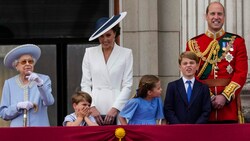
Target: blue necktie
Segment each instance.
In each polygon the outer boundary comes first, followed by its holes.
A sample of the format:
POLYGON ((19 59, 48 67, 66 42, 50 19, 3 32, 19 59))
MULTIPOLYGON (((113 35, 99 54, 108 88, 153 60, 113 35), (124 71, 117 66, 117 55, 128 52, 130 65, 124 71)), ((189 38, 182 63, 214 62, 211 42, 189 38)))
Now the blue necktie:
POLYGON ((190 102, 190 98, 192 93, 192 89, 191 84, 192 82, 189 80, 185 82, 188 84, 187 93, 188 102, 190 102))

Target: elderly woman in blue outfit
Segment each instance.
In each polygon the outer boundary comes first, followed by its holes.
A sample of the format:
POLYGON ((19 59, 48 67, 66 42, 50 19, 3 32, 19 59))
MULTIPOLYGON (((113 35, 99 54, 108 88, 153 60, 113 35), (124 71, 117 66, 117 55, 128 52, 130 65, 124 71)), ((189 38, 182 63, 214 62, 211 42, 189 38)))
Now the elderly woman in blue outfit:
POLYGON ((12 69, 16 69, 19 73, 19 74, 5 81, 3 88, 1 101, 0 108, 0 117, 5 120, 11 120, 10 127, 32 126, 50 126, 47 111, 47 107, 54 103, 54 99, 52 94, 51 83, 49 76, 42 74, 34 73, 34 67, 41 54, 41 50, 38 46, 31 44, 26 44, 17 47, 13 49, 5 56, 4 61, 4 65, 8 68, 12 69))

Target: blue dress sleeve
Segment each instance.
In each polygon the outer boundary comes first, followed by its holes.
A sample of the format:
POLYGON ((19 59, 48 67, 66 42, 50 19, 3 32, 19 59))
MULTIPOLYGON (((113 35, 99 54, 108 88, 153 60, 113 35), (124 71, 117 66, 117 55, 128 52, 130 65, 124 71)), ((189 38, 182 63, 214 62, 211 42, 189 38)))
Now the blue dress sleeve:
POLYGON ((10 85, 10 80, 6 80, 4 83, 2 94, 2 97, 0 107, 0 117, 5 120, 12 120, 19 116, 21 113, 22 115, 22 111, 18 111, 16 105, 18 104, 14 102, 11 102, 12 99, 11 98, 12 96, 10 91, 11 87, 10 88, 11 83, 10 85))
POLYGON ((122 117, 123 117, 129 120, 131 119, 136 111, 139 104, 139 100, 138 98, 135 98, 131 99, 126 103, 124 107, 121 111, 119 115, 122 117))
POLYGON ((160 120, 158 119, 164 119, 163 108, 163 106, 161 97, 157 97, 156 99, 157 101, 157 106, 156 119, 160 120))

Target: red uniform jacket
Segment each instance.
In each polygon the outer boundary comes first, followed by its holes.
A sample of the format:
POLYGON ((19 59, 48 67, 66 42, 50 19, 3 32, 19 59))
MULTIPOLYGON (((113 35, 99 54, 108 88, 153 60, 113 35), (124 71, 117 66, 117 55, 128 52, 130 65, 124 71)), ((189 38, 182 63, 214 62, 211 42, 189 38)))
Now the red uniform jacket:
POLYGON ((215 34, 208 31, 204 34, 199 35, 188 41, 187 46, 187 50, 190 50, 196 53, 196 54, 200 59, 199 69, 196 75, 198 79, 209 85, 211 97, 215 95, 223 94, 227 100, 227 104, 223 108, 219 110, 213 109, 210 115, 210 121, 222 121, 229 120, 238 121, 237 110, 237 97, 239 97, 240 92, 245 83, 247 75, 248 69, 247 57, 247 53, 244 39, 239 36, 235 34, 227 33, 222 29, 215 34))

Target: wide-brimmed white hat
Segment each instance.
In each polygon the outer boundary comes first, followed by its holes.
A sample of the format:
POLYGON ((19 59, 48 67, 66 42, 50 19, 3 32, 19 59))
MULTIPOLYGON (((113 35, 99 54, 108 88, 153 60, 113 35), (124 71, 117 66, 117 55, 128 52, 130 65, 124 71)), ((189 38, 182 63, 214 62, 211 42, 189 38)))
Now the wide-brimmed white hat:
POLYGON ((96 28, 95 28, 96 30, 91 36, 89 39, 89 41, 91 41, 99 37, 106 32, 111 29, 116 25, 126 16, 127 12, 123 12, 118 15, 115 15, 110 18, 104 17, 99 19, 96 23, 96 28))
POLYGON ((17 46, 17 47, 8 52, 5 56, 4 60, 4 64, 7 68, 14 69, 15 69, 14 62, 15 60, 19 59, 22 55, 26 55, 27 54, 32 56, 36 61, 40 58, 41 52, 40 48, 37 46, 33 44, 25 44, 23 45, 17 46))

